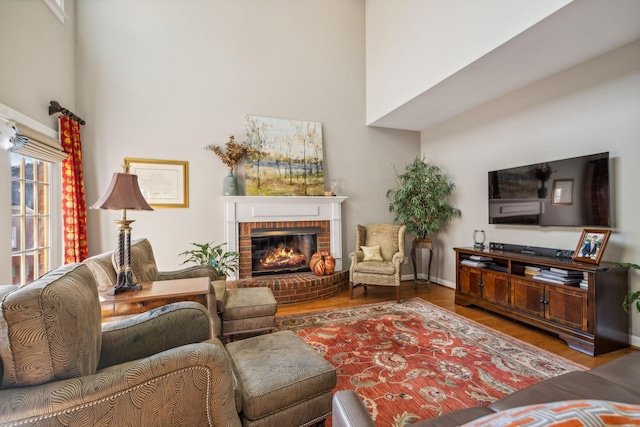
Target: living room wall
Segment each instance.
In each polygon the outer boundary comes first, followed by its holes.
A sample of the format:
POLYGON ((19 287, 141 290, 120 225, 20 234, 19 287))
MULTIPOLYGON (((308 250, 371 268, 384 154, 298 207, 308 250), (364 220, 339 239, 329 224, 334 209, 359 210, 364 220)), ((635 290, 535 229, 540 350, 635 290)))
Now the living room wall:
MULTIPOLYGON (((487 171, 608 151, 612 159, 615 223, 602 260, 640 263, 640 223, 637 218, 640 207, 637 185, 640 180, 640 146, 638 140, 640 126, 640 40, 631 44, 540 82, 422 132, 421 149, 426 158, 441 166, 456 184, 455 201, 463 216, 437 237, 437 260, 434 265, 435 275, 450 285, 455 284, 455 259, 452 247, 472 246, 474 229, 485 229, 488 241, 575 250, 583 228, 488 225, 487 171)), ((633 345, 640 346, 640 315, 634 312, 631 316, 633 345)), ((640 289, 640 274, 636 271, 630 271, 631 289, 640 289)))
MULTIPOLYGON (((5 115, 2 110, 17 112, 53 130, 57 129, 56 116, 48 116, 49 100, 56 100, 69 109, 75 109, 75 48, 74 1, 67 1, 66 13, 69 17, 63 25, 42 1, 0 1, 0 39, 3 49, 0 71, 0 108, 0 115, 5 115)), ((0 206, 6 206, 0 212, 0 283, 11 283, 11 240, 9 236, 11 228, 11 191, 0 191, 0 206)), ((10 154, 3 147, 0 151, 0 186, 10 189, 10 154)), ((52 253, 54 265, 60 258, 60 251, 54 249, 52 253)))
MULTIPOLYGON (((394 184, 395 168, 401 170, 419 154, 420 138, 417 132, 369 128, 365 127, 365 2, 337 0, 300 1, 294 0, 229 0, 225 1, 113 0, 106 2, 77 2, 78 111, 88 120, 83 130, 87 204, 93 203, 108 186, 113 172, 120 171, 124 158, 171 159, 189 161, 189 209, 158 209, 153 212, 128 212, 128 217, 135 220, 132 237, 149 237, 161 271, 177 268, 182 260, 177 254, 189 248, 189 242, 223 242, 222 180, 228 171, 211 151, 202 150, 208 144, 224 145, 231 133, 241 140, 244 114, 321 122, 323 127, 325 171, 327 180, 338 179, 339 194, 350 197, 343 205, 343 259, 355 248, 355 224, 392 221, 385 194, 394 184)), ((116 241, 113 220, 118 218, 118 212, 90 211, 88 217, 90 254, 113 249, 116 241)), ((241 189, 243 172, 240 166, 241 189)))
POLYGON ((459 2, 455 1, 367 0, 366 18, 367 34, 367 123, 372 123, 445 80, 500 46, 572 1, 568 0, 491 0, 459 2))

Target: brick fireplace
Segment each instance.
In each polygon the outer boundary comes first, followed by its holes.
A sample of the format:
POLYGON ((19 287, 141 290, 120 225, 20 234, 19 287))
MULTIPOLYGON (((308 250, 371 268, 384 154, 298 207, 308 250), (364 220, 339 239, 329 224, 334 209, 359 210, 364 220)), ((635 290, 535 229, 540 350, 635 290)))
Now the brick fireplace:
MULTIPOLYGON (((307 231, 311 234, 315 234, 316 238, 316 248, 310 253, 305 253, 307 260, 306 265, 314 251, 331 251, 330 242, 329 221, 287 221, 285 222, 247 222, 239 224, 239 248, 240 258, 239 279, 246 279, 257 275, 256 272, 254 256, 254 236, 263 231, 277 230, 284 234, 290 229, 292 233, 302 230, 307 231)), ((285 268, 279 270, 288 270, 285 268)))
POLYGON ((342 271, 342 235, 341 204, 347 198, 338 196, 328 197, 303 197, 289 196, 285 197, 247 196, 223 196, 225 223, 225 238, 229 250, 240 252, 240 270, 238 276, 229 276, 228 287, 247 287, 266 286, 270 287, 279 303, 297 302, 326 297, 348 287, 348 271, 342 271), (317 251, 329 251, 336 260, 336 273, 330 276, 317 276, 310 272, 297 272, 259 276, 252 274, 252 265, 255 261, 252 255, 252 233, 256 235, 266 230, 311 229, 316 233, 317 251))

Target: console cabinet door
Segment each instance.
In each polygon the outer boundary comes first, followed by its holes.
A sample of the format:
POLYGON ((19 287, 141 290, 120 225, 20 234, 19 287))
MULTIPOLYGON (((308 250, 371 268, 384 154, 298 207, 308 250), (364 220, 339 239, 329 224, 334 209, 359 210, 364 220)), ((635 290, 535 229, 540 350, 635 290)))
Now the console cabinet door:
POLYGON ((481 280, 482 278, 481 271, 467 266, 460 266, 459 274, 459 278, 458 291, 464 293, 471 295, 477 296, 481 296, 481 280))
POLYGON ((511 281, 511 308, 528 314, 540 317, 544 317, 545 313, 545 296, 544 285, 539 283, 533 283, 529 281, 518 278, 512 276, 511 281))
POLYGON ((509 306, 509 277, 507 274, 497 273, 489 271, 484 271, 482 274, 482 282, 483 284, 482 297, 487 300, 504 306, 509 306))
POLYGON ((578 330, 587 331, 588 324, 587 305, 587 294, 577 289, 573 289, 569 287, 555 286, 547 286, 547 309, 546 318, 552 321, 578 330))

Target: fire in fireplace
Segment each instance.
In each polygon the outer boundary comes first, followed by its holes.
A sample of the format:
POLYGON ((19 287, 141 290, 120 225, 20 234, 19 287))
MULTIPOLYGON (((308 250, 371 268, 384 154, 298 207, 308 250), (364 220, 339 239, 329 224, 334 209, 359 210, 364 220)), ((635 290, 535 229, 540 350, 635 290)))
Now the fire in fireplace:
POLYGON ((293 228, 263 229, 251 229, 252 275, 280 274, 304 271, 309 271, 309 261, 311 257, 317 250, 317 234, 321 232, 320 227, 297 227, 293 228))

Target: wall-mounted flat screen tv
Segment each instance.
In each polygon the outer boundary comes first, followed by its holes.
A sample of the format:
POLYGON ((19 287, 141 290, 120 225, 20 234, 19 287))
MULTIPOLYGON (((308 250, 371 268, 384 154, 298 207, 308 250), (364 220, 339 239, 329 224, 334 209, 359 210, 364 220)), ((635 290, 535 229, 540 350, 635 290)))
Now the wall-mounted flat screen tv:
POLYGON ((609 168, 609 152, 576 157, 492 171, 488 173, 489 224, 508 224, 550 226, 588 226, 611 227, 611 190, 609 168))

